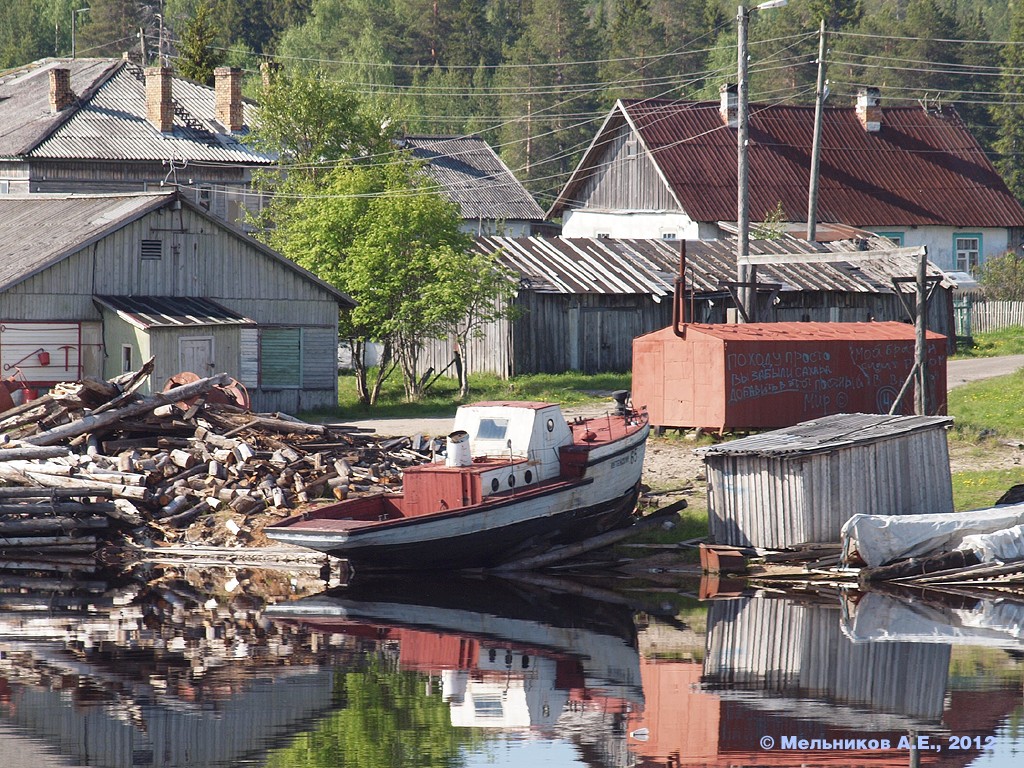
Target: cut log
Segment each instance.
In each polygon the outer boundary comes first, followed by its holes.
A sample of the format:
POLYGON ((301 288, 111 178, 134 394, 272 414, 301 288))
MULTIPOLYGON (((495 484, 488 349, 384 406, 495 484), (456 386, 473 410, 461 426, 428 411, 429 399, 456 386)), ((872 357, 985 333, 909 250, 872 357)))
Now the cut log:
POLYGON ((220 374, 171 389, 166 392, 140 399, 115 410, 108 410, 100 414, 94 413, 72 422, 26 438, 25 442, 37 445, 53 445, 69 438, 91 432, 97 432, 117 423, 121 420, 150 412, 162 405, 193 397, 208 391, 217 386, 224 386, 231 380, 227 374, 220 374))

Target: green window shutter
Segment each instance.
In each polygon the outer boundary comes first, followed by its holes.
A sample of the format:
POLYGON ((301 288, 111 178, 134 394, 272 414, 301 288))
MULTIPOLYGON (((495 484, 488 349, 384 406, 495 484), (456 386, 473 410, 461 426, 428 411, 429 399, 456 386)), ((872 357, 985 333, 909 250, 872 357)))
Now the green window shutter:
POLYGON ((302 383, 301 368, 301 346, 302 336, 300 328, 266 328, 261 331, 260 356, 261 386, 265 388, 281 387, 294 388, 300 387, 302 383))

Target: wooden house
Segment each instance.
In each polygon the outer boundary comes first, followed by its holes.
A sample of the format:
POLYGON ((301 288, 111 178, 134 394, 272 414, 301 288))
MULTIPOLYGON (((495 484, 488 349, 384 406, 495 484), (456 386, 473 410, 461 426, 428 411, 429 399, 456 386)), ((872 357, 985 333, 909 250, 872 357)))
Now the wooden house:
MULTIPOLYGON (((882 107, 879 89, 862 89, 855 107, 826 107, 823 111, 817 220, 870 230, 903 246, 926 246, 932 263, 947 271, 971 272, 986 258, 1024 246, 1024 211, 956 113, 948 108, 882 107)), ((707 240, 723 236, 723 223, 735 224, 737 217, 737 144, 736 91, 723 88, 721 103, 654 99, 617 101, 548 214, 561 218, 565 237, 653 238, 707 240)), ((779 212, 783 223, 806 224, 815 108, 785 104, 752 104, 749 111, 749 198, 751 222, 774 220, 779 212)))
MULTIPOLYGON (((492 323, 471 340, 465 356, 470 370, 508 376, 576 370, 588 373, 631 370, 633 339, 671 325, 676 280, 685 248, 685 320, 702 323, 728 323, 733 300, 725 283, 736 278, 735 246, 732 240, 687 241, 574 238, 521 238, 477 237, 474 248, 491 256, 519 280, 514 319, 492 323)), ((765 322, 910 320, 903 300, 912 302, 913 285, 892 282, 916 274, 919 249, 897 249, 888 240, 816 243, 785 237, 775 240, 751 241, 752 256, 780 255, 780 263, 758 265, 758 279, 766 284, 759 296, 759 320, 765 322), (826 258, 834 261, 791 261, 800 258, 826 258)), ((940 280, 929 306, 928 329, 951 338, 953 282, 931 264, 928 272, 940 280)), ((444 370, 453 358, 453 342, 449 339, 429 343, 420 361, 424 369, 444 370)))
POLYGON ((19 379, 30 391, 89 376, 111 377, 136 368, 151 355, 156 360, 151 385, 159 390, 172 375, 187 370, 203 376, 226 371, 246 387, 256 410, 293 412, 337 406, 336 346, 339 308, 355 306, 350 298, 274 251, 192 203, 185 195, 170 191, 127 195, 33 195, 0 197, 0 375, 19 379))
POLYGON ((398 143, 400 147, 411 151, 413 157, 426 163, 426 171, 440 193, 459 207, 463 231, 476 235, 522 237, 535 235, 545 220, 545 213, 522 184, 488 144, 478 137, 442 136, 420 136, 406 136, 398 143))
POLYGON ((241 97, 242 70, 217 68, 214 89, 175 76, 167 67, 142 68, 126 59, 77 58, 43 60, 0 74, 0 196, 34 193, 107 193, 145 191, 175 185, 201 207, 226 220, 241 224, 243 204, 251 210, 261 207, 251 188, 251 169, 269 165, 273 159, 247 148, 244 141, 257 107, 241 97))

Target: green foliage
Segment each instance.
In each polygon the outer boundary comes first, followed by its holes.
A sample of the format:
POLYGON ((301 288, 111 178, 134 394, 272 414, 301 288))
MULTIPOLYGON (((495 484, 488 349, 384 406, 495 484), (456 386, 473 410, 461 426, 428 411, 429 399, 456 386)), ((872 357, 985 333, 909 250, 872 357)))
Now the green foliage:
POLYGON ((88 4, 90 10, 86 13, 80 14, 76 22, 76 51, 78 57, 119 57, 125 50, 139 52, 141 46, 137 35, 143 20, 140 5, 133 0, 90 0, 88 4))
POLYGON ((957 351, 959 357, 992 357, 996 356, 1024 354, 1024 327, 1014 326, 1005 329, 974 335, 973 346, 957 351))
POLYGON ((475 729, 457 729, 452 725, 449 707, 425 674, 398 670, 378 657, 371 657, 368 669, 358 671, 339 670, 335 675, 335 699, 343 705, 310 730, 295 737, 289 746, 271 753, 266 762, 267 768, 334 768, 341 766, 364 768, 396 768, 413 765, 429 768, 451 768, 460 764, 460 751, 482 742, 482 736, 475 729))
POLYGON ((751 235, 754 239, 767 240, 779 239, 785 235, 785 226, 787 219, 781 200, 776 206, 761 222, 756 224, 752 229, 751 235))
MULTIPOLYGON (((608 403, 610 409, 614 405, 610 398, 610 392, 630 388, 630 374, 612 374, 585 375, 578 372, 569 372, 562 374, 541 374, 517 377, 509 380, 502 379, 492 374, 470 374, 470 385, 476 400, 524 400, 560 403, 567 406, 597 403, 608 403)), ((362 416, 452 417, 460 400, 458 381, 443 376, 415 403, 406 402, 403 384, 395 376, 385 381, 377 404, 372 408, 359 401, 356 377, 352 375, 339 376, 339 405, 338 416, 350 418, 362 416)))
POLYGON ((979 268, 979 282, 984 291, 986 298, 993 300, 1016 301, 1024 300, 1024 261, 1015 252, 1009 252, 998 257, 987 259, 979 268))
POLYGON ((992 107, 992 113, 998 135, 993 145, 999 155, 995 162, 1005 182, 1018 199, 1024 199, 1024 109, 1024 103, 1018 96, 1024 89, 1024 0, 1012 0, 1009 5, 1010 18, 1008 42, 1002 53, 1002 76, 999 81, 999 87, 1004 95, 1003 102, 992 107))
POLYGON ((16 66, 53 53, 53 38, 46 34, 42 11, 38 3, 28 3, 23 0, 0 0, 0 69, 16 66))
POLYGON ((249 140, 254 148, 278 155, 289 177, 299 176, 295 183, 303 183, 315 179, 324 167, 330 167, 337 161, 373 151, 386 145, 386 137, 381 130, 379 121, 364 112, 362 103, 350 91, 331 79, 321 70, 292 69, 278 72, 261 94, 259 120, 249 140))
POLYGON ((214 69, 221 64, 221 54, 215 46, 218 36, 213 17, 211 0, 199 0, 193 10, 192 15, 186 23, 177 43, 178 57, 176 61, 177 72, 183 77, 211 86, 214 82, 214 69))

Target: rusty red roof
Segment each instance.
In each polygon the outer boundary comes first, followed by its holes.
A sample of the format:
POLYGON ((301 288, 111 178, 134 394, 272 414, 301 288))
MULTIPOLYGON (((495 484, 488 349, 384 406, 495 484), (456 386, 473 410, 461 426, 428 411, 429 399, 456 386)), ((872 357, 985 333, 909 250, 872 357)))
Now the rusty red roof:
MULTIPOLYGON (((853 107, 831 107, 823 111, 818 220, 858 226, 936 225, 986 227, 1024 226, 1024 212, 955 111, 948 109, 927 111, 919 107, 891 107, 883 109, 881 130, 870 134, 862 126, 853 107)), ((619 101, 588 152, 551 210, 553 214, 571 206, 579 190, 600 163, 607 136, 627 121, 632 126, 686 213, 697 222, 736 221, 737 153, 735 129, 725 127, 717 102, 690 102, 667 100, 619 101)), ((751 104, 749 115, 750 216, 753 221, 769 219, 781 202, 785 221, 806 221, 814 116, 814 107, 751 104)))
MULTIPOLYGON (((844 340, 903 341, 915 339, 915 326, 899 322, 888 321, 884 322, 846 322, 842 323, 822 322, 797 322, 730 324, 688 324, 686 328, 726 341, 809 341, 813 342, 844 340)), ((927 339, 938 340, 945 338, 940 334, 927 330, 927 339)), ((674 333, 672 327, 654 332, 668 335, 674 333)))

